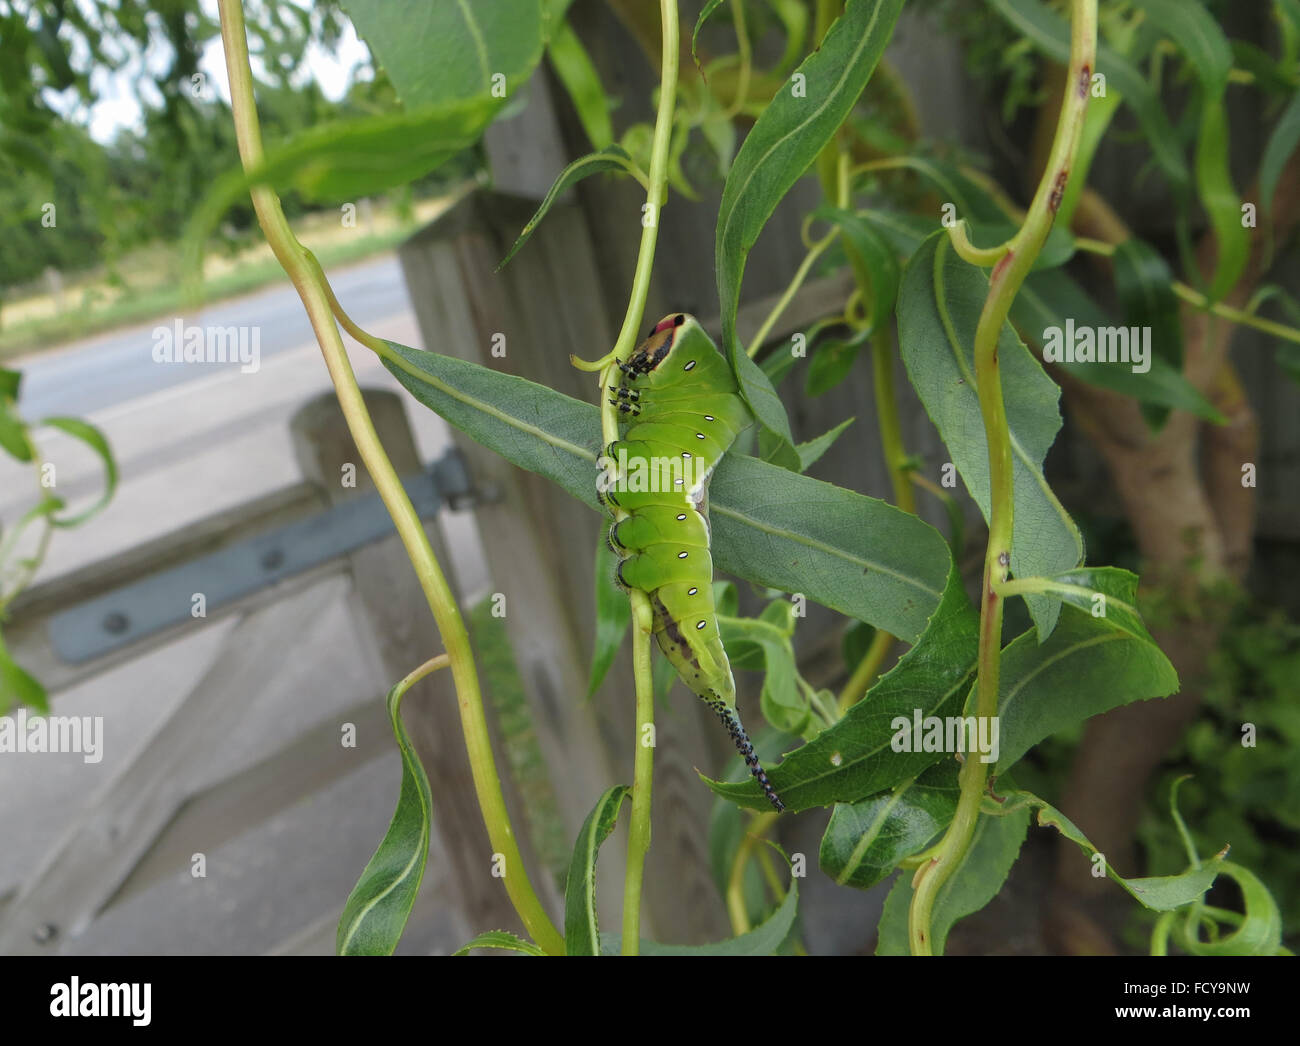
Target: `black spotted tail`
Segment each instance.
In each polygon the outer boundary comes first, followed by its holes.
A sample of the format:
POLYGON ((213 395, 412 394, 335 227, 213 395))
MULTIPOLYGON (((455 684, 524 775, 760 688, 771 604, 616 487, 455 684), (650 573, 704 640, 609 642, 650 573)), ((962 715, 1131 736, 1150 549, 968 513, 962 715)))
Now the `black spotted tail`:
POLYGON ((719 700, 713 706, 716 713, 723 724, 728 730, 732 739, 752 774, 758 781, 769 801, 778 813, 785 810, 784 804, 773 788, 735 709, 719 700))

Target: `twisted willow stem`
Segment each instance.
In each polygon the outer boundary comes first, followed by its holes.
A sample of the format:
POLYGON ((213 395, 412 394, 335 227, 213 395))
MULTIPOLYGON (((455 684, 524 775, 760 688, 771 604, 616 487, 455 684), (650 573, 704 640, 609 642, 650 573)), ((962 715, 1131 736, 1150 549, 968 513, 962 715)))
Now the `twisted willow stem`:
MULTIPOLYGON (((995 588, 1009 577, 1013 530, 1013 489, 1012 452, 1000 377, 997 342, 1012 303, 1046 239, 1060 205, 1079 144, 1095 65, 1098 0, 1071 0, 1071 48, 1064 97, 1048 162, 1023 223, 992 271, 989 292, 977 326, 974 349, 976 383, 989 452, 991 503, 988 540, 981 592, 976 716, 992 717, 997 714, 1004 597, 995 588)), ((928 863, 918 868, 909 916, 909 935, 912 954, 931 955, 933 946, 932 921, 937 894, 968 854, 979 817, 979 806, 986 784, 987 765, 977 758, 966 758, 959 773, 960 793, 956 815, 928 863)))

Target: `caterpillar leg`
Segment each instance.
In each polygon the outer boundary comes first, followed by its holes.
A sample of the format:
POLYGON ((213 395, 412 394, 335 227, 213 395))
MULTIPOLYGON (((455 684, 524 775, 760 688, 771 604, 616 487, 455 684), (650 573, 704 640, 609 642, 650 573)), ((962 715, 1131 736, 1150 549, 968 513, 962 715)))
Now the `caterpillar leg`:
POLYGON ((771 785, 765 771, 761 765, 748 736, 735 709, 720 700, 712 702, 713 709, 729 732, 733 741, 752 774, 758 781, 769 801, 778 813, 785 810, 784 804, 771 785))

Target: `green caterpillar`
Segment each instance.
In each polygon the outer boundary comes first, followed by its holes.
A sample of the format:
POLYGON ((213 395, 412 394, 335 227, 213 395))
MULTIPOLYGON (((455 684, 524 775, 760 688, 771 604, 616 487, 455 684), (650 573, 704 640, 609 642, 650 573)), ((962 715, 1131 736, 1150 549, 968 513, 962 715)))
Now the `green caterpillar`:
POLYGON ((606 541, 618 557, 617 582, 621 587, 645 592, 653 613, 653 629, 658 645, 688 687, 705 701, 719 717, 773 806, 780 812, 785 807, 770 784, 736 711, 736 683, 719 632, 712 590, 713 575, 708 516, 708 479, 719 460, 754 417, 742 398, 729 365, 694 317, 673 313, 659 322, 625 363, 619 363, 622 374, 611 401, 628 420, 622 438, 606 446, 597 496, 614 517, 606 541))

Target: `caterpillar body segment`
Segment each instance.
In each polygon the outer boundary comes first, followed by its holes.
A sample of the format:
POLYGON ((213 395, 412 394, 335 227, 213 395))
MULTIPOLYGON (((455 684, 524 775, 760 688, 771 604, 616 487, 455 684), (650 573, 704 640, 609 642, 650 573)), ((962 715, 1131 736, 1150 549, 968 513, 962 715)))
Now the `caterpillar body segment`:
POLYGON ((729 364, 693 317, 675 313, 660 321, 620 369, 619 383, 607 391, 625 420, 620 438, 605 447, 608 488, 600 490, 600 501, 615 515, 606 542, 619 557, 617 580, 621 586, 645 592, 653 614, 653 633, 661 650, 689 688, 715 711, 775 809, 785 809, 760 764, 736 711, 736 686, 718 627, 712 587, 713 575, 708 514, 708 483, 714 468, 736 439, 755 419, 740 394, 729 364))

